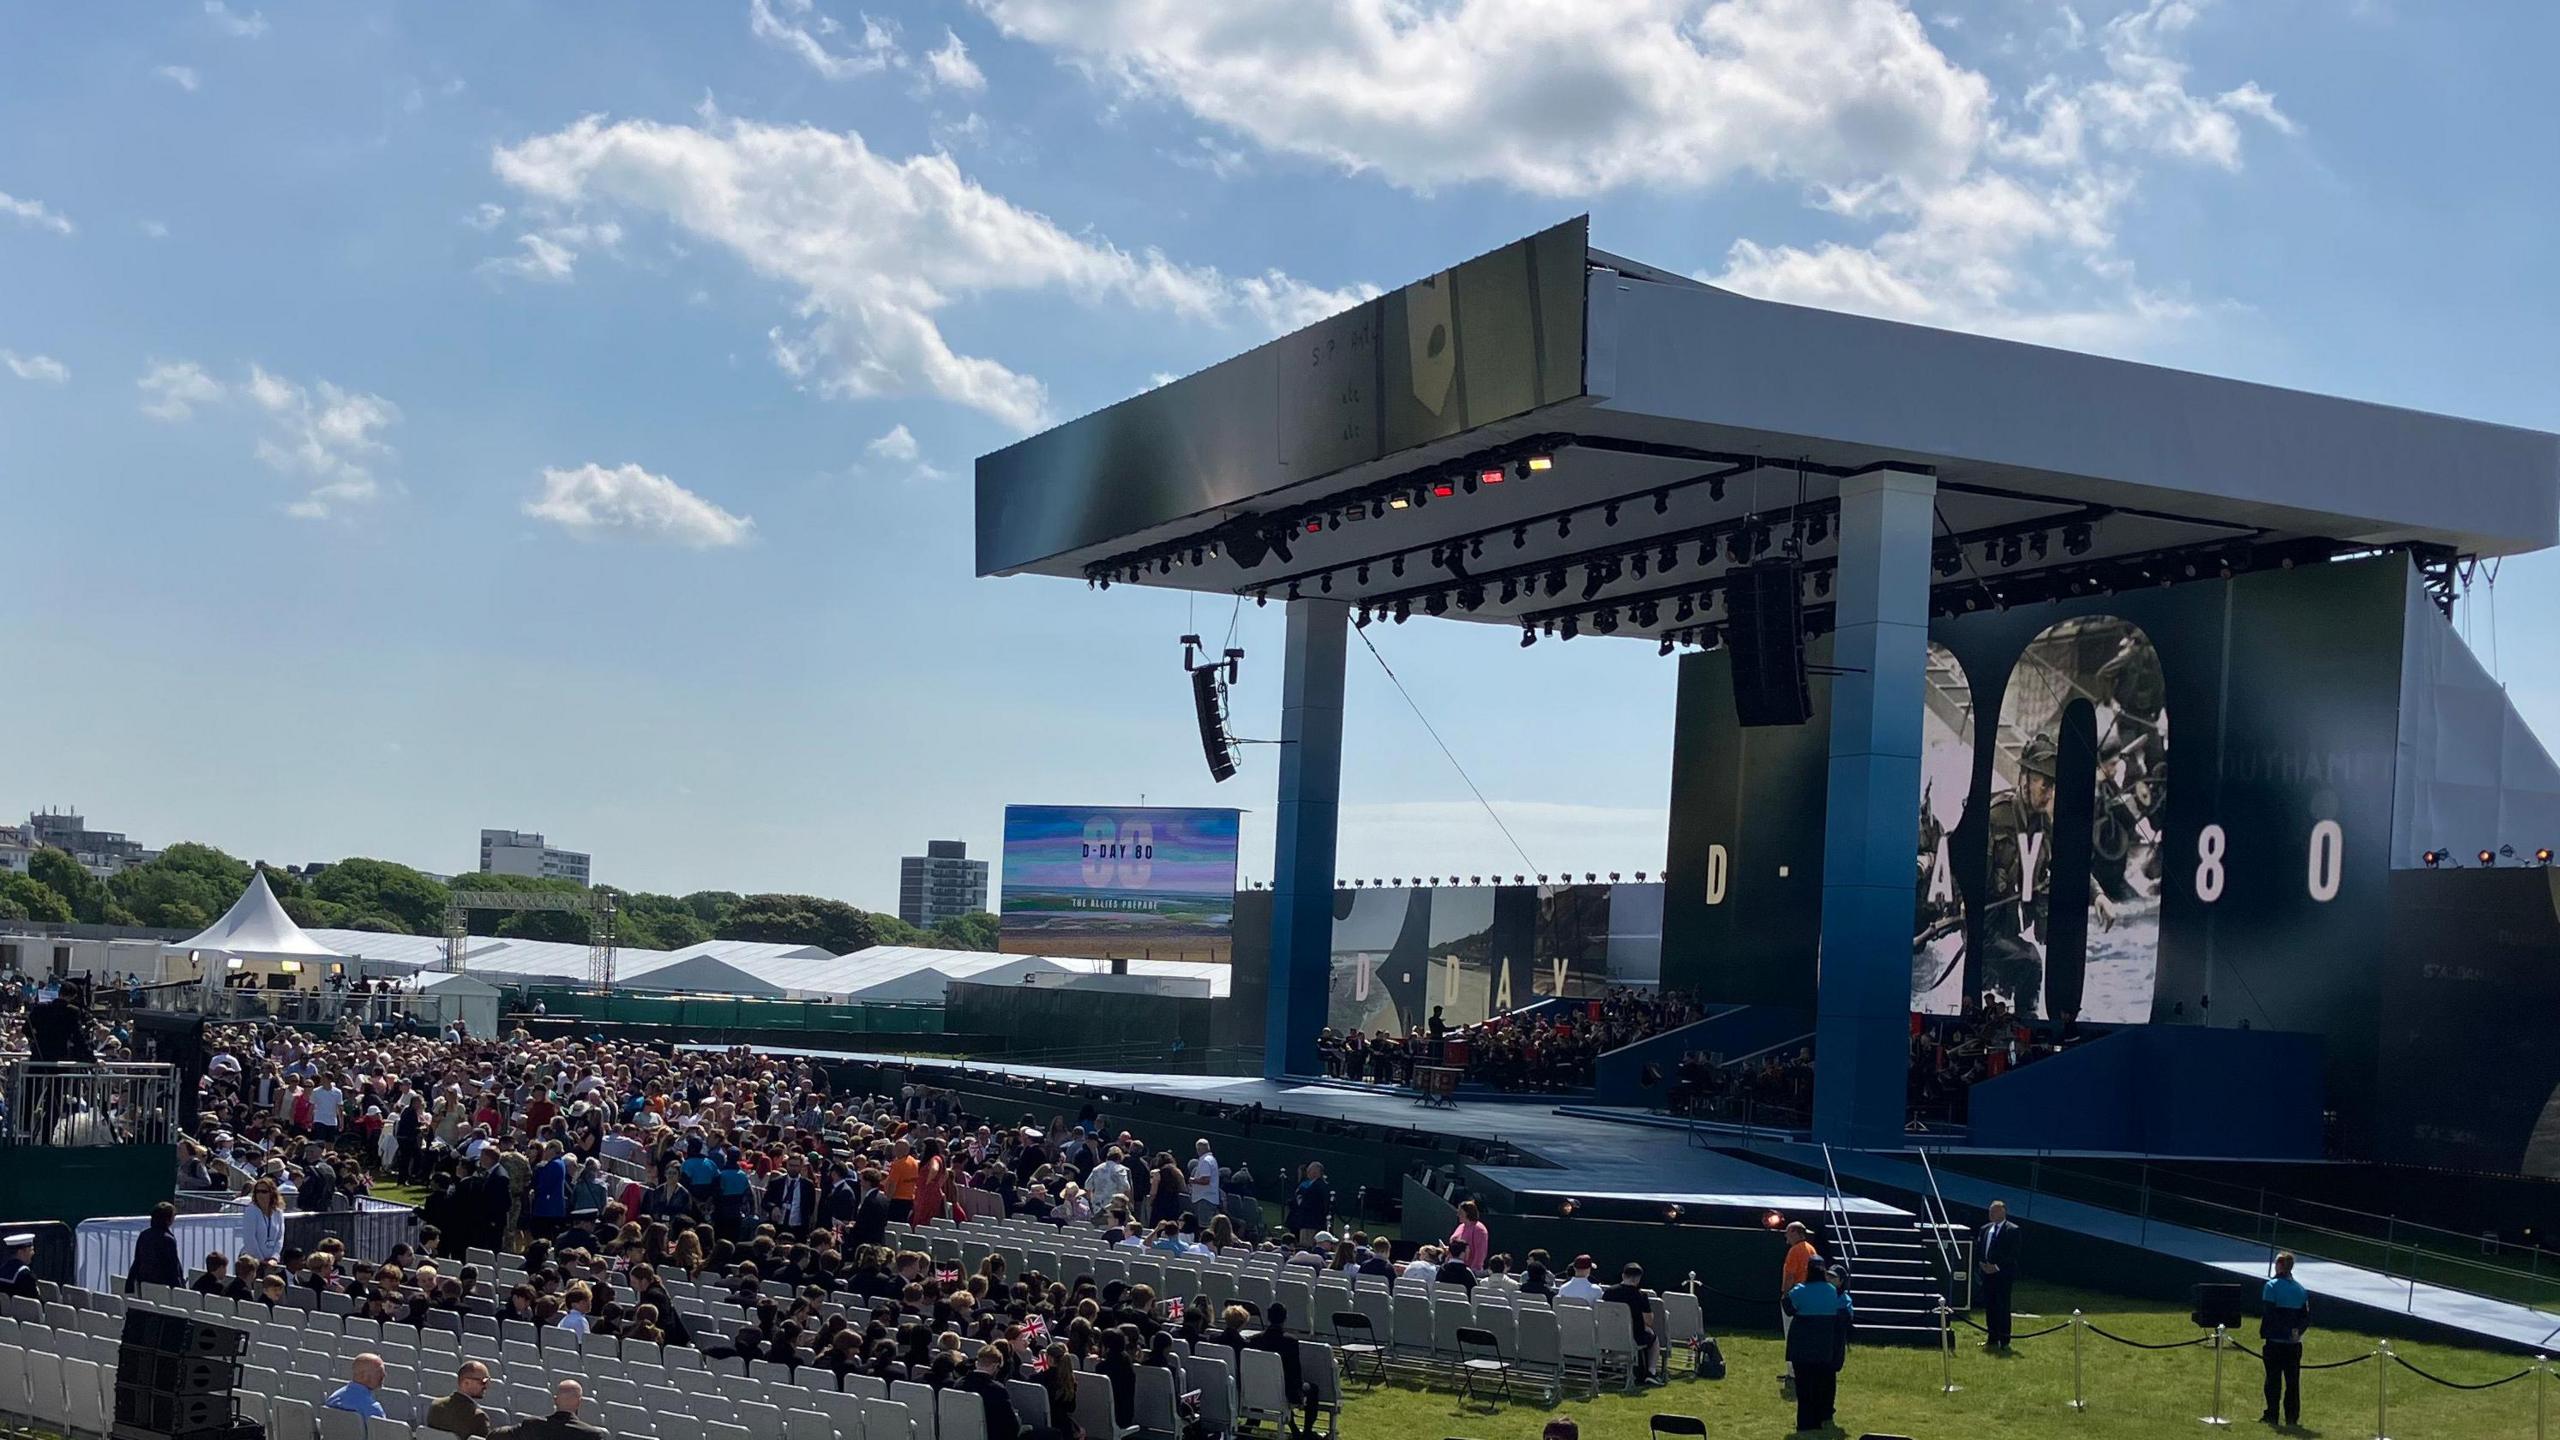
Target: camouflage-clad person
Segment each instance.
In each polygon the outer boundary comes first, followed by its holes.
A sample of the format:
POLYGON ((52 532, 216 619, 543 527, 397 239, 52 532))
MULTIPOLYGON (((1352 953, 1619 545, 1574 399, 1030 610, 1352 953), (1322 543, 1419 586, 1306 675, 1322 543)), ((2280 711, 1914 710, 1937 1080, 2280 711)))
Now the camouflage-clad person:
POLYGON ((2047 908, 2051 880, 2052 834, 2057 748, 2050 735, 2031 735, 2020 754, 2017 785, 1995 797, 1988 808, 1988 895, 1984 913, 1980 987, 2000 994, 2020 1016, 2040 1015, 2047 908))

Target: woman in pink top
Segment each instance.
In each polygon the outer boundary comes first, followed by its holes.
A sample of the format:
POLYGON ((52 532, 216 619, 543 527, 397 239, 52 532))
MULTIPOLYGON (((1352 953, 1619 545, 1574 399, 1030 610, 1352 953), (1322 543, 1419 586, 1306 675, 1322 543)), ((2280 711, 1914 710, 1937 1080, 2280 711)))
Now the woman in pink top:
POLYGON ((1447 1238, 1453 1255, 1472 1270, 1480 1272, 1485 1269, 1490 1255, 1489 1231, 1482 1220, 1479 1206, 1472 1199, 1460 1203, 1460 1222, 1447 1238))

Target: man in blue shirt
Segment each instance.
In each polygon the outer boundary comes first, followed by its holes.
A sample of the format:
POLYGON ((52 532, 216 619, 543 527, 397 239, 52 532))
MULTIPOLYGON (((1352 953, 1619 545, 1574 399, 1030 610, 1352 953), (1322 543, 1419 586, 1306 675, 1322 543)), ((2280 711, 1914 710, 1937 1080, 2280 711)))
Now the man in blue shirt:
POLYGON ((2292 1277, 2296 1258, 2287 1251, 2274 1257, 2274 1275, 2263 1287, 2261 1333, 2264 1370, 2264 1407, 2260 1423, 2276 1424, 2280 1396, 2286 1426, 2300 1425, 2300 1377, 2304 1336, 2310 1320, 2309 1296, 2304 1286, 2292 1277))
POLYGON ((1845 1348, 1854 1310, 1845 1289, 1845 1273, 1836 1268, 1827 1273, 1816 1267, 1805 1281, 1787 1291, 1783 1304, 1792 1321, 1786 1328, 1785 1358, 1795 1373, 1798 1432, 1821 1431, 1833 1423, 1839 1373, 1845 1361, 1845 1348))
POLYGON ((368 1352, 357 1356, 351 1364, 351 1382, 332 1393, 323 1401, 324 1407, 376 1418, 387 1418, 387 1412, 376 1394, 385 1377, 385 1365, 379 1355, 368 1352))

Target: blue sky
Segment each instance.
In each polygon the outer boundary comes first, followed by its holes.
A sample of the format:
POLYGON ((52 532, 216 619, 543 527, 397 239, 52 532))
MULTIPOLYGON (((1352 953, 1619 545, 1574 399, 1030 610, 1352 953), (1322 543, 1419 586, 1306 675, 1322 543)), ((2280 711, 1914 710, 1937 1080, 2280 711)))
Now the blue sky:
MULTIPOLYGON (((1738 288, 2548 429, 2560 427, 2555 331, 2552 6, 2371 1, 1659 0, 1572 7, 1527 0, 957 0, 860 8, 827 0, 455 6, 173 2, 13 8, 0 42, 0 540, 14 573, 0 653, 12 690, 0 808, 69 803, 152 844, 192 837, 279 862, 364 853, 463 869, 482 825, 544 829, 629 887, 807 890, 889 905, 898 855, 954 834, 992 855, 1006 802, 1246 805, 1246 875, 1268 873, 1269 752, 1221 788, 1199 766, 1174 636, 1231 625, 1226 605, 971 575, 968 468, 976 453, 1223 357, 1337 305, 1588 209, 1597 244, 1738 288)), ((1660 864, 1673 668, 1639 643, 1518 649, 1499 627, 1415 624, 1372 634, 1541 868, 1636 870, 1660 864)), ((1344 874, 1525 869, 1356 645, 1344 874)), ((2498 667, 2545 734, 2560 733, 2552 654, 2560 562, 2509 564, 2496 589, 2498 667)), ((1244 609, 1240 730, 1276 729, 1279 612, 1244 609)), ((2482 592, 2464 619, 2485 657, 2493 609, 2482 592)))

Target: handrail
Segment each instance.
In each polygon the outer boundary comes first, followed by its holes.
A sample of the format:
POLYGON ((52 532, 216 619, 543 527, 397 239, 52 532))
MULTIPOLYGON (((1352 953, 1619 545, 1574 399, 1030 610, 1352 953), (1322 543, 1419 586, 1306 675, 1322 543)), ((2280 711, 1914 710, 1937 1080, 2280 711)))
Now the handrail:
POLYGON ((1854 1271, 1858 1263, 1857 1249, 1853 1230, 1848 1221, 1848 1216, 1832 1157, 1831 1147, 1826 1140, 1821 1147, 1829 1180, 1829 1190, 1826 1196, 1826 1213, 1834 1215, 1834 1225, 1854 1271))
POLYGON ((1815 1038, 1816 1032, 1809 1032, 1782 1040, 1743 1055, 1726 1059, 1718 1064, 1718 1069, 1731 1069, 1751 1062, 1778 1051, 1803 1047, 1805 1043, 1815 1038))
POLYGON ((1924 1212, 1929 1213, 1935 1241, 1952 1288, 1957 1280, 1956 1266, 1946 1233, 1953 1223, 1925 1146, 1917 1147, 1935 1206, 1933 1213, 1924 1202, 1924 1212))

